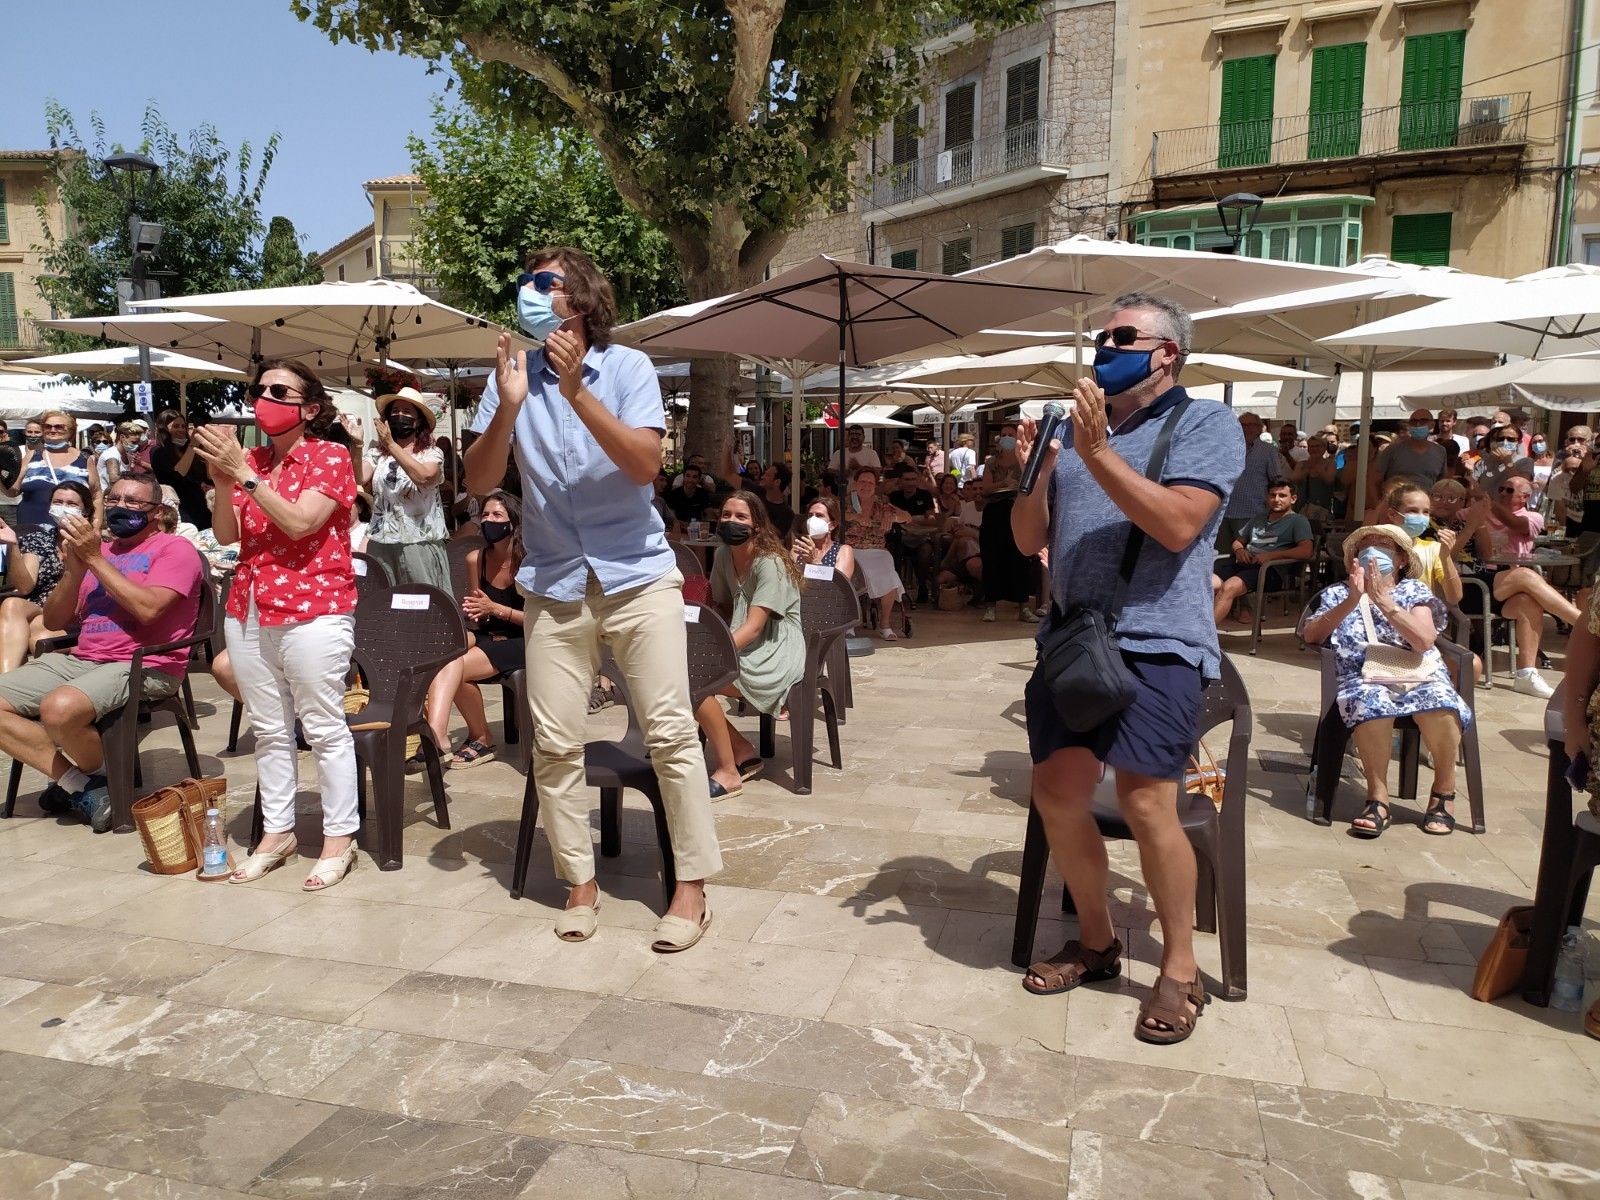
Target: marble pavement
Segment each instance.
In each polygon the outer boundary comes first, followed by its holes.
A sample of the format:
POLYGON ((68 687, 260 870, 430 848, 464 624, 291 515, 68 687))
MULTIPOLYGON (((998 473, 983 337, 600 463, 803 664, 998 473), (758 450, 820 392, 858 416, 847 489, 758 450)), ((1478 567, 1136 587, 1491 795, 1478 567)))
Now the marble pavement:
MULTIPOLYGON (((1490 833, 1426 838, 1407 804, 1382 840, 1364 843, 1304 820, 1305 751, 1317 690, 1314 661, 1280 631, 1254 660, 1230 634, 1256 709, 1249 797, 1250 999, 1212 1005, 1188 1044, 1160 1049, 1133 1040, 1134 1011, 1154 976, 1151 908, 1131 849, 1112 846, 1116 912, 1132 957, 1120 982, 1047 999, 1026 995, 1008 959, 1027 792, 1019 697, 1031 656, 1026 629, 958 614, 921 613, 917 638, 856 662, 856 705, 843 732, 845 771, 818 762, 814 795, 788 791, 785 738, 770 776, 717 808, 728 869, 710 888, 716 923, 700 948, 665 958, 647 949, 660 891, 649 811, 630 796, 621 858, 601 860, 601 931, 590 944, 563 945, 550 932, 559 896, 540 837, 529 898, 507 897, 522 779, 504 762, 450 774, 452 830, 437 828, 422 781, 409 782, 405 869, 380 874, 369 859, 327 896, 298 891, 310 859, 243 888, 142 872, 138 841, 39 816, 30 772, 15 817, 0 827, 0 1197, 532 1197, 812 1200, 851 1196, 944 1200, 1160 1197, 1448 1200, 1473 1195, 1600 1197, 1600 1047, 1571 1015, 1466 997, 1474 961, 1503 909, 1531 895, 1541 815, 1540 702, 1498 689, 1480 695, 1490 833)), ((206 767, 230 778, 234 838, 245 835, 253 778, 250 754, 221 755, 228 710, 208 676, 197 679, 206 767)), ((163 729, 147 741, 146 777, 154 786, 184 773, 175 738, 163 729)), ((1045 952, 1069 935, 1050 886, 1038 945, 1045 952)), ((318 842, 315 799, 303 796, 302 846, 318 842)), ((1197 935, 1204 968, 1217 974, 1215 938, 1197 935)))

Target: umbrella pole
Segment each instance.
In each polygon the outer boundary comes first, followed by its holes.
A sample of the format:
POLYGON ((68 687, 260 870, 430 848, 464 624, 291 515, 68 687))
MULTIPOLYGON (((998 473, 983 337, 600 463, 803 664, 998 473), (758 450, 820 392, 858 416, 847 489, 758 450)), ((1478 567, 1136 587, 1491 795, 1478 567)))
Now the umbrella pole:
POLYGON ((453 361, 450 365, 449 388, 451 454, 453 482, 453 497, 460 498, 460 461, 457 405, 457 386, 456 367, 453 361))
POLYGON ((186 396, 187 386, 187 381, 180 379, 179 399, 180 401, 180 413, 186 420, 187 416, 187 400, 186 396))
MULTIPOLYGON (((800 445, 802 422, 804 407, 804 381, 796 374, 791 374, 790 430, 789 439, 791 482, 791 500, 795 514, 801 512, 801 501, 803 490, 801 472, 802 459, 800 445)), ((791 372, 797 371, 798 367, 791 362, 790 367, 791 372)))
MULTIPOLYGON (((1362 372, 1362 394, 1360 410, 1359 441, 1357 452, 1357 464, 1355 505, 1361 508, 1363 524, 1366 520, 1366 494, 1369 469, 1369 455, 1371 440, 1371 425, 1373 414, 1372 390, 1374 373, 1370 354, 1364 364, 1362 372)), ((1347 509, 1353 511, 1353 506, 1347 503, 1347 509)))
MULTIPOLYGON (((843 489, 847 488, 846 439, 846 410, 845 406, 846 384, 845 380, 846 360, 846 325, 842 316, 838 324, 838 387, 837 400, 839 451, 839 487, 843 489)), ((841 276, 840 286, 842 315, 844 285, 841 276)))

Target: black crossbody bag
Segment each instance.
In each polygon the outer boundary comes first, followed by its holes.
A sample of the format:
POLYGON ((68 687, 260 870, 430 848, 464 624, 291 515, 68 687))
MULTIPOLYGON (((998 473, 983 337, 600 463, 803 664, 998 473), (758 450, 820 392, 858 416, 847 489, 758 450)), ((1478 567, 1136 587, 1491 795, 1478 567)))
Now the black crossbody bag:
MULTIPOLYGON (((1049 630, 1042 639, 1033 676, 1048 690, 1057 711, 1069 731, 1086 733, 1127 708, 1135 698, 1135 681, 1112 635, 1146 534, 1135 523, 1128 534, 1112 600, 1106 612, 1084 606, 1064 611, 1053 605, 1049 630)), ((1160 479, 1174 429, 1192 399, 1186 396, 1168 415, 1154 445, 1145 475, 1154 482, 1160 479)))

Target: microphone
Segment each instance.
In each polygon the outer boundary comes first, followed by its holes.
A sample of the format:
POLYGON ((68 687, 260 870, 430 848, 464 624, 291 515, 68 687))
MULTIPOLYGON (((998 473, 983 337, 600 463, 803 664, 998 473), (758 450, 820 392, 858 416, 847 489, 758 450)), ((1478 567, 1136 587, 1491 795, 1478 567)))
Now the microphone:
POLYGON ((1019 486, 1020 495, 1030 495, 1033 491, 1042 467, 1042 463, 1051 441, 1055 438, 1066 419, 1066 412, 1062 404, 1051 401, 1044 406, 1042 420, 1039 424, 1031 455, 1024 467, 1019 486))

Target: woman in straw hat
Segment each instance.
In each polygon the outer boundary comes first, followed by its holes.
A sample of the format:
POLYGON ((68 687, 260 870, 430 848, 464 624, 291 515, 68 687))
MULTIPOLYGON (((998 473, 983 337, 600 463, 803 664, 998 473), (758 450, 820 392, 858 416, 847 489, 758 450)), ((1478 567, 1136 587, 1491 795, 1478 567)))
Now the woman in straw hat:
MULTIPOLYGON (((1366 525, 1352 532, 1343 543, 1349 578, 1321 592, 1302 631, 1308 644, 1329 643, 1334 653, 1338 678, 1337 711, 1352 734, 1364 771, 1368 800, 1350 832, 1357 837, 1378 838, 1390 824, 1387 772, 1390 759, 1394 719, 1403 715, 1413 719, 1434 763, 1434 783, 1422 825, 1424 833, 1446 835, 1453 831, 1456 763, 1461 733, 1473 716, 1453 686, 1435 643, 1447 624, 1447 610, 1416 574, 1418 555, 1412 537, 1398 525, 1366 525), (1412 653, 1396 657, 1396 663, 1379 663, 1369 648, 1374 642, 1412 653), (1399 657, 1414 658, 1414 667, 1398 662, 1399 657), (1376 670, 1366 670, 1370 657, 1376 670)), ((1337 770, 1334 764, 1323 764, 1325 770, 1337 770)))
POLYGON ((440 488, 443 481, 443 454, 433 439, 436 418, 431 407, 415 388, 405 387, 376 399, 379 418, 376 434, 377 443, 360 464, 360 486, 372 496, 372 515, 368 530, 367 553, 384 563, 395 583, 423 583, 451 593, 450 571, 445 545, 448 534, 440 488))

